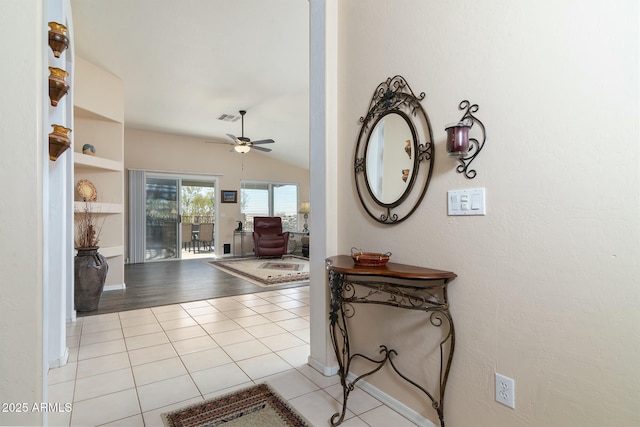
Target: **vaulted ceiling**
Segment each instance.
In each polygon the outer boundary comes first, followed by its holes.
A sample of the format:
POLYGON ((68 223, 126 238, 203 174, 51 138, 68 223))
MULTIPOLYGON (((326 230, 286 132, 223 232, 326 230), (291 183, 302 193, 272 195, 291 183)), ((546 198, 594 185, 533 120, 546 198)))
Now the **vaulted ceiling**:
POLYGON ((277 142, 268 146, 274 150, 265 154, 252 151, 249 155, 268 155, 308 169, 309 113, 309 2, 305 0, 71 0, 75 54, 123 79, 125 94, 125 127, 197 137, 205 141, 230 141, 226 134, 241 135, 241 121, 222 121, 217 118, 224 114, 239 116, 238 110, 246 110, 244 134, 253 140, 272 138, 277 142))

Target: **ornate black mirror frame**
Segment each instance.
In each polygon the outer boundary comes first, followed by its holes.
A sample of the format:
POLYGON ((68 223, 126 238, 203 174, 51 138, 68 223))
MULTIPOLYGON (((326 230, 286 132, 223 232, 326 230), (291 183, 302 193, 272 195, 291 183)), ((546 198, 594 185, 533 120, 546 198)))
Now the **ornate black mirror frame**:
POLYGON ((367 114, 359 120, 362 124, 355 151, 354 174, 358 196, 366 212, 375 220, 384 224, 396 224, 405 220, 416 210, 426 193, 432 174, 434 158, 434 146, 431 125, 428 117, 420 102, 426 97, 423 91, 417 98, 403 77, 397 75, 379 84, 373 94, 367 114), (400 115, 404 120, 409 128, 413 140, 401 141, 392 149, 405 150, 410 159, 413 154, 412 169, 401 169, 392 177, 382 176, 381 179, 404 179, 406 187, 396 199, 389 201, 379 195, 372 189, 367 158, 373 132, 382 119, 393 113, 400 115))

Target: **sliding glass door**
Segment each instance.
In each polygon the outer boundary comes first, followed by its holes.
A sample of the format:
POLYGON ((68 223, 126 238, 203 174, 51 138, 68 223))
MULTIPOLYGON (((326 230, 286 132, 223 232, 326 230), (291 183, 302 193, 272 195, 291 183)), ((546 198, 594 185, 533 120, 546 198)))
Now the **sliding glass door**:
POLYGON ((145 261, 172 259, 180 258, 178 228, 180 215, 179 208, 179 179, 147 175, 145 188, 146 192, 145 261))

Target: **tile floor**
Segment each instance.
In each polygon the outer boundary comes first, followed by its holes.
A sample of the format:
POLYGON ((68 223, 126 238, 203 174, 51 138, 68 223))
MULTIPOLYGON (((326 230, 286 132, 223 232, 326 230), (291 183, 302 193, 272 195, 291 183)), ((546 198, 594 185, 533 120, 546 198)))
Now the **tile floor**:
MULTIPOLYGON (((315 426, 329 426, 329 417, 341 407, 337 400, 341 394, 338 376, 325 377, 306 364, 309 351, 309 294, 307 286, 296 288, 208 300, 79 318, 67 327, 70 355, 68 365, 49 371, 49 402, 72 403, 73 412, 49 414, 49 426, 162 426, 160 414, 256 383, 265 382, 270 384, 315 426)), ((415 425, 362 390, 357 389, 350 396, 348 419, 342 426, 402 427, 415 425)))

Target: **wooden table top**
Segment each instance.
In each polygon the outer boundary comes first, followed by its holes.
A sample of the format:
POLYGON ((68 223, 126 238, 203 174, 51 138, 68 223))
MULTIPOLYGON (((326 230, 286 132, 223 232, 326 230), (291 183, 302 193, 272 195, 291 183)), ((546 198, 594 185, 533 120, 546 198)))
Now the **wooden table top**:
POLYGON ((373 275, 407 279, 434 280, 444 279, 449 280, 453 279, 458 276, 453 272, 389 262, 384 267, 376 267, 356 265, 353 259, 350 255, 338 255, 325 259, 329 269, 335 272, 352 275, 373 275))

